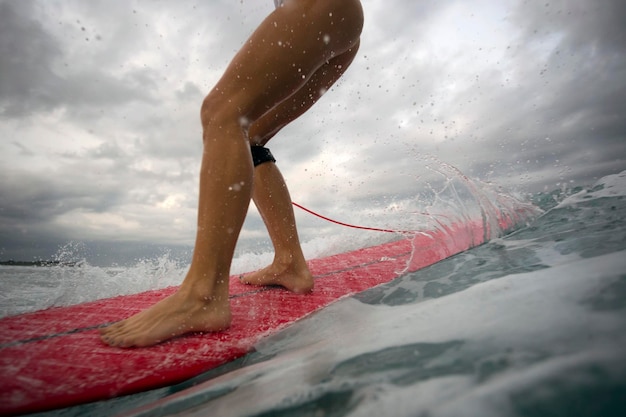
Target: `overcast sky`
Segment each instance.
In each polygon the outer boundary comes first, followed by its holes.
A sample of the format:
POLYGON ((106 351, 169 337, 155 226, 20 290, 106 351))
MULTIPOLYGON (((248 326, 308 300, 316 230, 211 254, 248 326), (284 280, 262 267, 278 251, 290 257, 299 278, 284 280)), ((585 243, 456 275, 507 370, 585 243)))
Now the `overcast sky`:
MULTIPOLYGON (((621 0, 362 0, 366 17, 360 53, 342 80, 308 113, 284 130, 269 144, 291 189, 293 200, 332 217, 347 213, 338 207, 348 202, 358 209, 417 194, 415 179, 427 175, 426 162, 453 166, 468 176, 517 192, 532 192, 594 182, 597 177, 626 170, 626 4, 621 0)), ((0 259, 50 258, 66 241, 89 242, 103 252, 139 254, 152 244, 162 247, 192 245, 195 232, 198 174, 201 149, 199 105, 240 45, 274 6, 271 0, 144 1, 114 0, 0 0, 0 259)), ((263 237, 262 223, 252 210, 241 238, 251 240, 263 237)), ((314 236, 312 220, 299 216, 305 238, 314 236)))

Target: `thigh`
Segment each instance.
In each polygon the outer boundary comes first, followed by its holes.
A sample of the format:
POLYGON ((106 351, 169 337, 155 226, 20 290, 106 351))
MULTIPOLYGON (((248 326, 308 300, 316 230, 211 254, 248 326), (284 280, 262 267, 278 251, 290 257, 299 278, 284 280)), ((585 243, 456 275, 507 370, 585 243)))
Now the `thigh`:
POLYGON ((265 145, 276 133, 310 109, 343 74, 351 64, 357 53, 359 47, 358 43, 347 51, 324 63, 309 79, 304 85, 291 96, 274 107, 251 125, 249 131, 249 140, 256 145, 265 145))
POLYGON ((305 85, 317 70, 334 57, 342 54, 355 45, 358 41, 362 27, 363 17, 359 0, 286 0, 283 6, 277 9, 266 18, 234 57, 222 77, 207 98, 214 102, 224 111, 235 111, 237 116, 247 118, 249 122, 255 121, 275 106, 288 98, 305 85))

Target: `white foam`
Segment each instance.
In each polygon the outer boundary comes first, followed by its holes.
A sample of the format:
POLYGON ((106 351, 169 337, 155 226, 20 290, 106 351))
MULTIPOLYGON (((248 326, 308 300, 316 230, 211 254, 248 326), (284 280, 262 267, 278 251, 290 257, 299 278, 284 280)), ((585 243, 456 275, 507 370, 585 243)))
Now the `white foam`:
POLYGON ((122 295, 126 295, 180 284, 187 268, 166 254, 154 259, 138 261, 133 267, 98 267, 81 262, 73 266, 36 267, 28 268, 20 267, 1 269, 0 291, 5 295, 0 301, 0 317, 35 311, 55 306, 65 306, 122 295))
POLYGON ((626 196, 626 170, 620 173, 606 176, 597 181, 590 190, 584 190, 570 196, 565 199, 554 208, 561 208, 578 204, 592 199, 612 197, 626 196))

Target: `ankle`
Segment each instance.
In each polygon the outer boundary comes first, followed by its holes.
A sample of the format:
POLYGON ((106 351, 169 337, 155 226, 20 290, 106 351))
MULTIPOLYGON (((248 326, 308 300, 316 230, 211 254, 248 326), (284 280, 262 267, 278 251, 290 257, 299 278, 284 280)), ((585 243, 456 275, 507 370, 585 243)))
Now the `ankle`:
POLYGON ((281 254, 276 253, 272 264, 280 269, 289 270, 297 270, 307 266, 305 258, 302 254, 294 254, 290 252, 285 252, 281 254))
POLYGON ((228 278, 217 279, 213 279, 206 275, 200 275, 201 279, 190 270, 178 290, 180 294, 191 302, 198 302, 207 305, 227 303, 229 294, 228 283, 228 278))

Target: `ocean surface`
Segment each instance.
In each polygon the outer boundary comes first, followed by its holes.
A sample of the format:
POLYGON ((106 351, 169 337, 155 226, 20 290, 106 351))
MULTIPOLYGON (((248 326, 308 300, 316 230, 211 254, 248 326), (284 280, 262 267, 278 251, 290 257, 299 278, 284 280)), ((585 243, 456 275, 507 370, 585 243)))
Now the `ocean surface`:
MULTIPOLYGON (((43 416, 208 416, 604 416, 626 416, 626 171, 603 178, 590 186, 535 195, 536 215, 511 233, 412 274, 405 274, 390 283, 342 300, 261 341, 249 355, 182 384, 135 395, 36 415, 43 416)), ((187 267, 165 256, 129 267, 96 268, 85 265, 46 268, 0 267, 1 316, 178 284, 187 267)), ((317 241, 315 256, 352 249, 354 238, 343 244, 339 241, 317 241)), ((233 270, 247 270, 257 263, 269 261, 270 254, 240 254, 233 270)), ((503 203, 500 198, 491 197, 477 205, 490 222, 490 215, 484 208, 503 203)))

